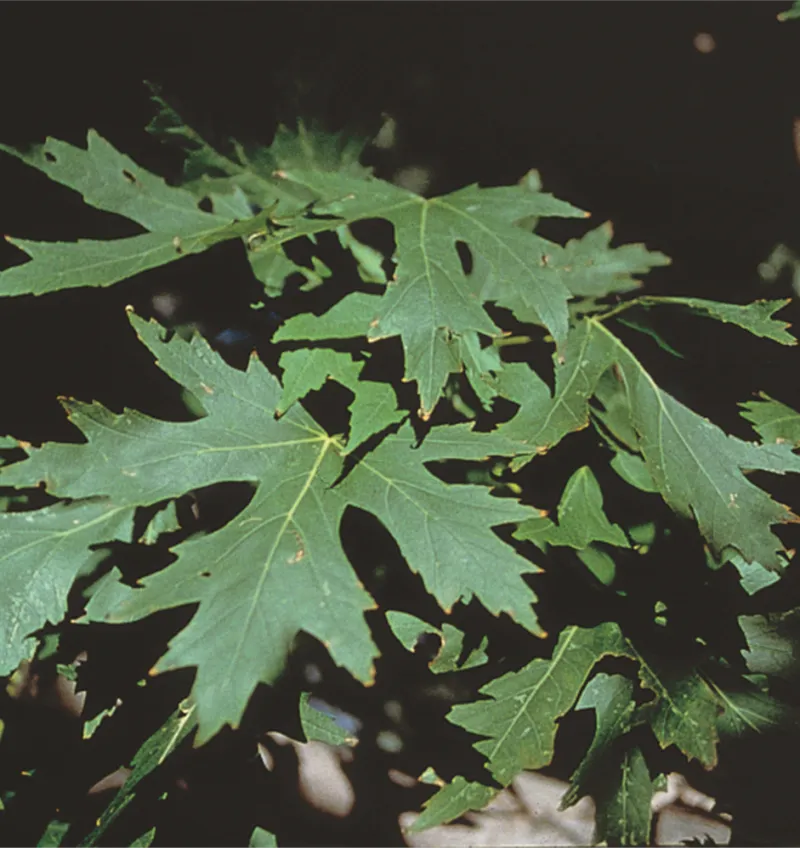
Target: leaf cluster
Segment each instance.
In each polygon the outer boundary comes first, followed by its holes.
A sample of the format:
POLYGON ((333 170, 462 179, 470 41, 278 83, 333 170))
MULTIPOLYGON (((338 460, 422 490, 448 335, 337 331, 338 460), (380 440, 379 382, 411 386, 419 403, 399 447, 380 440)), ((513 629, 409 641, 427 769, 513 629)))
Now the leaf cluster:
MULTIPOLYGON (((231 158, 213 149, 156 94, 159 111, 149 130, 185 148, 184 181, 176 187, 142 168, 91 130, 84 150, 52 138, 26 152, 1 148, 82 196, 86 204, 135 223, 142 231, 126 238, 58 243, 8 239, 31 258, 0 273, 0 296, 47 295, 60 289, 103 287, 234 240, 264 293, 254 308, 274 310, 286 318, 272 339, 273 361, 254 352, 244 370, 235 368, 198 332, 187 339, 129 309, 130 327, 166 375, 181 387, 194 420, 172 421, 81 400, 62 400, 84 442, 29 445, 18 432, 0 442, 5 509, 0 515, 0 673, 11 676, 21 663, 40 657, 44 631, 68 627, 127 626, 179 608, 189 613, 158 657, 150 675, 188 669, 194 674, 190 695, 133 759, 133 774, 82 844, 95 844, 150 776, 190 733, 196 747, 241 724, 258 686, 278 682, 303 633, 323 643, 332 660, 365 686, 375 682, 379 618, 409 652, 425 637, 440 641, 428 671, 439 676, 485 673, 485 686, 448 710, 447 721, 470 736, 486 768, 478 782, 456 774, 429 800, 414 829, 433 826, 482 806, 521 771, 551 766, 560 722, 571 712, 594 711, 596 733, 572 776, 564 807, 589 794, 598 803, 597 841, 643 845, 651 838, 651 803, 667 748, 713 770, 722 740, 795 722, 794 708, 775 696, 769 680, 792 669, 791 653, 771 650, 787 620, 731 610, 730 622, 750 651, 715 642, 675 610, 674 570, 687 593, 713 594, 725 581, 746 601, 782 578, 792 555, 774 529, 798 519, 752 478, 753 472, 800 473, 800 414, 764 394, 743 403, 741 415, 755 429, 749 442, 731 435, 662 389, 637 355, 637 329, 659 338, 646 322, 649 312, 669 304, 692 321, 720 321, 785 346, 797 341, 775 315, 787 301, 759 301, 745 305, 637 293, 641 276, 670 262, 641 244, 613 247, 610 223, 560 244, 538 233, 546 218, 586 219, 587 213, 542 191, 535 171, 508 187, 469 186, 428 199, 374 177, 359 161, 364 143, 307 128, 280 128, 269 148, 234 146, 231 158), (346 551, 342 520, 353 509, 372 516, 393 536, 405 571, 417 576, 438 614, 436 623, 379 603, 346 551), (191 492, 234 482, 250 487, 249 501, 222 527, 196 531, 180 506, 191 492), (599 460, 572 466, 555 511, 542 508, 535 478, 543 456, 564 442, 563 453, 589 435, 599 460), (469 604, 493 617, 511 619, 527 661, 508 672, 487 633, 470 632, 469 604), (590 623, 580 603, 556 617, 534 590, 562 567, 594 606, 590 623), (326 311, 285 311, 294 289, 336 291, 326 311), (170 561, 134 574, 115 551, 161 548, 170 561), (651 517, 643 522, 609 508, 607 493, 632 490, 651 517), (320 248, 331 234, 350 263, 350 279, 327 267, 320 248), (696 545, 680 566, 670 557, 670 537, 690 528, 696 545), (391 225, 391 245, 361 235, 376 218, 391 225), (296 245, 309 247, 313 259, 297 261, 296 245), (531 364, 544 350, 547 374, 531 364), (50 502, 26 500, 37 488, 50 502), (399 359, 402 378, 385 365, 399 359)), ((349 739, 299 691, 297 710, 306 736, 344 744, 349 739)), ((271 835, 256 827, 250 844, 273 844, 271 835)))

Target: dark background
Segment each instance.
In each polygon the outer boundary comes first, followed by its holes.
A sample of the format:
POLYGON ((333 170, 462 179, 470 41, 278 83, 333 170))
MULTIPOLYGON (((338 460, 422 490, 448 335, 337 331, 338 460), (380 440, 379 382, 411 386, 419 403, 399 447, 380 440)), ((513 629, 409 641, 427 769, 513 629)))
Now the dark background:
MULTIPOLYGON (((143 131, 153 112, 142 80, 156 82, 189 123, 218 145, 229 138, 268 143, 278 118, 290 122, 297 106, 333 126, 378 127, 382 111, 398 119, 399 145, 381 165, 387 175, 402 165, 420 164, 433 169, 433 194, 471 183, 506 184, 536 166, 547 190, 593 212, 593 224, 612 219, 618 244, 638 240, 673 257, 673 265, 646 277, 647 291, 742 301, 793 294, 785 276, 769 288, 759 281, 757 267, 780 241, 800 251, 800 164, 792 139, 792 120, 800 117, 800 23, 776 21, 784 3, 433 3, 5 3, 0 8, 2 87, 0 141, 19 146, 53 136, 82 146, 90 126, 143 166, 175 180, 181 159, 143 131), (713 35, 717 49, 704 55, 692 42, 701 31, 713 35)), ((125 405, 168 417, 181 409, 176 391, 136 341, 123 314, 127 302, 145 313, 151 293, 175 285, 193 302, 197 315, 236 322, 253 284, 241 251, 223 246, 105 290, 80 290, 0 302, 0 358, 4 364, 0 432, 35 441, 77 438, 55 397, 65 395, 98 400, 118 411, 125 405)), ((735 404, 760 389, 796 407, 800 405, 796 350, 748 338, 740 330, 675 315, 664 332, 688 357, 682 362, 642 347, 660 382, 698 411, 749 439, 753 433, 735 414, 735 404)), ((0 157, 0 231, 31 240, 117 237, 134 232, 126 224, 83 206, 79 197, 8 157, 0 157)), ((390 844, 391 837, 361 821, 361 842, 348 830, 339 835, 342 844, 390 844)), ((217 777, 227 759, 207 759, 209 806, 226 794, 217 777)), ((16 248, 1 244, 0 268, 24 260, 16 248)), ((240 805, 251 784, 242 776, 227 787, 240 805)), ((315 838, 306 834, 286 834, 283 845, 315 838)), ((781 314, 788 321, 800 319, 795 302, 781 314)), ((317 844, 330 840, 326 823, 317 833, 317 844)), ((227 837, 207 829, 208 845, 227 837)), ((368 774, 358 792, 370 789, 368 774)))

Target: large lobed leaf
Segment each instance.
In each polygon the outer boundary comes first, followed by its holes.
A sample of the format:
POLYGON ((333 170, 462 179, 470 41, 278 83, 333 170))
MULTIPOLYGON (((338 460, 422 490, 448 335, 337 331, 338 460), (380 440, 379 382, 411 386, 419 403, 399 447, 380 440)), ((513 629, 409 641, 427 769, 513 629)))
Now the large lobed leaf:
MULTIPOLYGON (((196 665, 195 695, 200 719, 199 740, 207 739, 226 722, 236 725, 256 684, 275 679, 297 632, 302 629, 324 642, 335 660, 364 682, 371 680, 375 649, 363 613, 375 604, 359 583, 340 545, 339 526, 345 507, 351 503, 375 514, 395 536, 403 555, 444 609, 476 596, 495 615, 505 611, 533 632, 540 631, 530 604, 536 599, 521 576, 536 569, 490 530, 495 525, 525 520, 533 511, 509 499, 499 499, 480 486, 449 486, 429 472, 424 464, 454 456, 475 458, 509 449, 505 440, 457 426, 435 433, 419 447, 409 425, 387 438, 335 487, 344 467, 344 448, 296 404, 276 420, 282 388, 255 357, 245 373, 231 368, 198 337, 188 343, 177 337, 163 343, 159 326, 130 315, 135 328, 164 370, 197 397, 208 415, 194 422, 164 422, 130 411, 117 416, 97 404, 69 403, 71 419, 87 437, 87 444, 47 444, 25 460, 2 469, 2 485, 24 487, 44 481, 47 491, 63 499, 107 498, 117 511, 157 503, 223 481, 248 481, 258 486, 246 509, 221 530, 176 546, 177 560, 166 569, 145 579, 141 588, 105 587, 89 603, 89 618, 119 622, 140 619, 156 611, 187 604, 200 605, 189 625, 173 640, 157 671, 196 665)), ((12 544, 0 552, 18 581, 11 603, 22 603, 33 567, 12 544)), ((104 526, 81 540, 83 546, 114 538, 104 526)), ((38 513, 27 513, 19 522, 36 521, 38 513)), ((17 646, 28 636, 23 631, 14 634, 17 646)))
POLYGON ((473 185, 442 197, 428 199, 378 180, 360 180, 333 173, 286 171, 286 180, 310 189, 319 199, 315 213, 336 216, 345 224, 368 218, 385 218, 395 227, 397 273, 378 305, 369 326, 369 339, 401 336, 406 358, 406 378, 418 381, 423 418, 428 416, 439 397, 448 375, 464 368, 455 339, 471 331, 497 336, 500 331, 483 307, 483 301, 491 299, 512 310, 520 320, 545 325, 559 342, 566 337, 568 317, 567 302, 571 294, 556 271, 540 260, 551 243, 514 225, 521 218, 532 215, 582 217, 585 213, 548 195, 527 190, 523 186, 483 189, 473 185), (503 282, 489 292, 481 275, 466 274, 456 245, 462 242, 492 270, 493 278, 503 282))

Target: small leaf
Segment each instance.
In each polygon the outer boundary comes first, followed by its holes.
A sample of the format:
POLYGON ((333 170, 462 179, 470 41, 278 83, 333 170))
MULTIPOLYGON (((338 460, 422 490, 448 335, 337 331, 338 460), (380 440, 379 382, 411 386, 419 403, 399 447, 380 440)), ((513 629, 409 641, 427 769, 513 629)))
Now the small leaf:
POLYGON ((773 585, 781 579, 781 572, 768 570, 758 562, 754 561, 749 563, 740 555, 735 552, 727 552, 723 558, 723 562, 730 562, 739 573, 741 586, 749 595, 753 595, 767 587, 773 585))
POLYGON ((398 611, 387 611, 386 617, 391 629, 406 649, 413 652, 421 636, 425 634, 437 635, 440 640, 440 646, 436 655, 429 664, 431 671, 436 674, 464 670, 480 666, 489 661, 486 652, 488 638, 484 637, 479 647, 471 651, 463 663, 459 663, 463 649, 464 633, 446 622, 440 630, 410 614, 398 611))
POLYGON ((733 323, 757 336, 767 338, 785 345, 797 345, 797 339, 787 331, 789 324, 772 318, 773 314, 786 306, 791 300, 759 300, 746 305, 739 305, 695 298, 673 297, 651 297, 647 296, 638 299, 636 303, 645 307, 662 305, 681 306, 696 314, 715 319, 724 323, 733 323))
POLYGON ((142 544, 149 545, 155 544, 160 535, 174 532, 180 528, 175 501, 171 501, 159 509, 151 519, 148 524, 139 540, 142 544))
POLYGON ((800 18, 800 0, 796 0, 790 9, 783 11, 777 15, 778 20, 782 22, 789 20, 800 18))
POLYGON ((277 848, 278 843, 274 834, 260 827, 255 827, 251 834, 248 844, 249 848, 277 848))
POLYGON ((797 654, 796 646, 800 637, 800 610, 796 609, 785 612, 777 612, 764 615, 750 615, 740 616, 738 620, 750 649, 742 652, 749 670, 754 673, 773 675, 791 682, 797 680, 800 675, 800 658, 797 654))
POLYGON ((765 443, 782 443, 786 442, 796 448, 800 448, 800 414, 786 405, 774 400, 765 393, 759 392, 760 400, 755 400, 742 403, 742 417, 750 421, 765 443))
POLYGON ((406 831, 410 833, 415 833, 450 822, 471 810, 482 810, 496 794, 496 790, 476 782, 469 782, 460 776, 456 776, 453 781, 443 787, 425 803, 422 813, 406 831))
POLYGON ((612 459, 610 465, 622 479, 630 485, 647 493, 657 493, 658 491, 647 469, 647 465, 641 457, 624 451, 618 451, 612 459))
POLYGON ((558 509, 558 527, 552 530, 548 539, 549 543, 555 545, 567 545, 580 549, 586 548, 593 542, 603 542, 614 546, 629 547, 628 540, 620 527, 609 522, 603 510, 602 492, 596 478, 588 466, 584 466, 572 475, 565 487, 558 509))
POLYGON ((339 339, 366 336, 371 322, 377 314, 380 297, 357 292, 348 295, 320 316, 304 313, 288 319, 278 328, 273 337, 274 343, 290 340, 318 340, 339 339))
POLYGON ((300 697, 299 710, 301 725, 307 741, 318 741, 335 746, 355 746, 358 742, 357 737, 348 734, 333 718, 311 704, 309 693, 303 692, 300 697))
POLYGON ((790 727, 798 725, 798 713, 782 702, 752 687, 742 687, 735 690, 725 690, 720 686, 712 682, 713 689, 721 705, 722 709, 717 724, 721 736, 740 737, 754 733, 763 734, 786 732, 790 727))

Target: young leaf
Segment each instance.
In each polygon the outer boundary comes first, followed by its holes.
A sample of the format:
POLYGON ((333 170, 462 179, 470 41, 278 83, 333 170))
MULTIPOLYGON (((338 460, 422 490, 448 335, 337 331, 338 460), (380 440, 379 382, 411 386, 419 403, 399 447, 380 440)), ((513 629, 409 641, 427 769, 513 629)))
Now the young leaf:
MULTIPOLYGON (((739 573, 741 586, 749 595, 753 595, 780 580, 782 572, 775 570, 768 570, 758 562, 754 561, 749 563, 739 554, 734 551, 730 551, 723 555, 723 562, 730 562, 739 573)), ((714 567, 713 563, 709 563, 710 567, 714 567)))
MULTIPOLYGON (((133 509, 107 501, 93 500, 66 505, 58 504, 38 510, 23 512, 8 512, 0 514, 0 594, 4 599, 4 613, 0 618, 0 675, 11 674, 21 661, 31 657, 36 645, 30 634, 48 623, 54 624, 61 621, 66 611, 68 593, 75 578, 89 557, 89 546, 98 539, 130 541, 133 530, 133 509)), ((4 467, 5 474, 11 473, 15 465, 4 467)))

